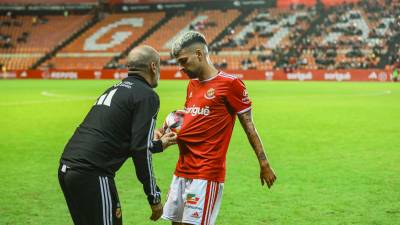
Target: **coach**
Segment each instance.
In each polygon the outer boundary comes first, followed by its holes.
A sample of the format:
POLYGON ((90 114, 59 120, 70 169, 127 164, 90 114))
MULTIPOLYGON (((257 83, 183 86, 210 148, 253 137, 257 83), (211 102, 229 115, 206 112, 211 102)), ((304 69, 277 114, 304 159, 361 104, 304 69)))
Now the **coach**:
POLYGON ((159 97, 153 90, 158 84, 160 73, 160 57, 157 51, 149 46, 141 46, 132 50, 128 56, 128 77, 109 88, 99 97, 80 126, 76 130, 72 137, 67 144, 61 157, 58 175, 61 187, 74 223, 78 225, 100 225, 122 224, 122 212, 114 180, 115 174, 126 160, 131 157, 135 166, 137 177, 142 184, 152 211, 151 220, 158 220, 162 213, 162 207, 159 188, 156 183, 152 165, 152 153, 161 152, 170 145, 176 144, 176 135, 172 133, 166 134, 158 140, 153 140, 153 133, 159 108, 159 97))

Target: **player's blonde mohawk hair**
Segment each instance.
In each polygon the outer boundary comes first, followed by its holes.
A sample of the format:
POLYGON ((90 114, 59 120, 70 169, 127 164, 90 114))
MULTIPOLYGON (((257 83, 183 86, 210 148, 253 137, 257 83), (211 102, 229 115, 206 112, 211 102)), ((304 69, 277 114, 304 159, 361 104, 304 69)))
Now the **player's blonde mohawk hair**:
POLYGON ((173 57, 177 57, 182 49, 183 49, 195 43, 201 43, 207 45, 206 39, 205 39, 204 35, 198 32, 194 31, 188 31, 183 34, 175 40, 172 46, 171 52, 173 57))

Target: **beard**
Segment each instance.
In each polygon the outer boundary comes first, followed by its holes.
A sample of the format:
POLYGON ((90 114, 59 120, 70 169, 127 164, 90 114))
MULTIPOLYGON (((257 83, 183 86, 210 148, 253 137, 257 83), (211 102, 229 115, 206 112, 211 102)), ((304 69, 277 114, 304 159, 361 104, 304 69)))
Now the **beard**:
POLYGON ((191 79, 197 78, 198 76, 196 72, 188 70, 182 69, 181 72, 183 72, 191 79))

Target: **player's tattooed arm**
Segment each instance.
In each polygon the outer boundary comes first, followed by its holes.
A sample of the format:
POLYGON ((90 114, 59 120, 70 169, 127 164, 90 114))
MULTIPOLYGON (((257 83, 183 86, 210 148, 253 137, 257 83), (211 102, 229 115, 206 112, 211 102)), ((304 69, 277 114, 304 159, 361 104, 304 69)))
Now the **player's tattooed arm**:
POLYGON ((267 160, 266 155, 264 151, 262 152, 261 152, 257 155, 259 160, 266 160, 266 158, 267 160))
POLYGON ((252 117, 251 110, 248 111, 238 115, 238 117, 251 145, 259 161, 266 160, 268 163, 268 161, 265 154, 263 145, 257 131, 253 122, 252 117))
POLYGON ((270 166, 267 158, 260 138, 258 134, 254 124, 252 118, 251 110, 246 112, 238 115, 240 121, 242 126, 255 153, 259 161, 260 167, 260 176, 261 184, 263 185, 266 183, 269 188, 272 186, 276 179, 275 173, 270 166))

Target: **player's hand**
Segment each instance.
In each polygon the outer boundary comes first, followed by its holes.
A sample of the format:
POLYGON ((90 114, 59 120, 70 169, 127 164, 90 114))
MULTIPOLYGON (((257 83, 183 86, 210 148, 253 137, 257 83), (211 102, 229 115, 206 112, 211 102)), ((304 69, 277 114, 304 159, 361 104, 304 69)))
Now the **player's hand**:
POLYGON ((150 218, 151 220, 156 221, 160 218, 163 212, 163 207, 162 203, 159 203, 155 205, 150 205, 152 212, 152 214, 150 218))
POLYGON ((173 132, 171 132, 164 134, 161 138, 162 143, 163 147, 163 149, 165 149, 169 147, 171 145, 176 144, 177 138, 177 134, 173 132))
POLYGON ((260 169, 260 174, 261 184, 263 185, 266 183, 268 187, 268 188, 272 188, 271 187, 275 181, 276 180, 276 176, 273 170, 268 163, 262 163, 260 169))
POLYGON ((160 140, 160 139, 164 134, 164 130, 161 128, 157 129, 155 129, 154 132, 154 136, 153 140, 160 140))

